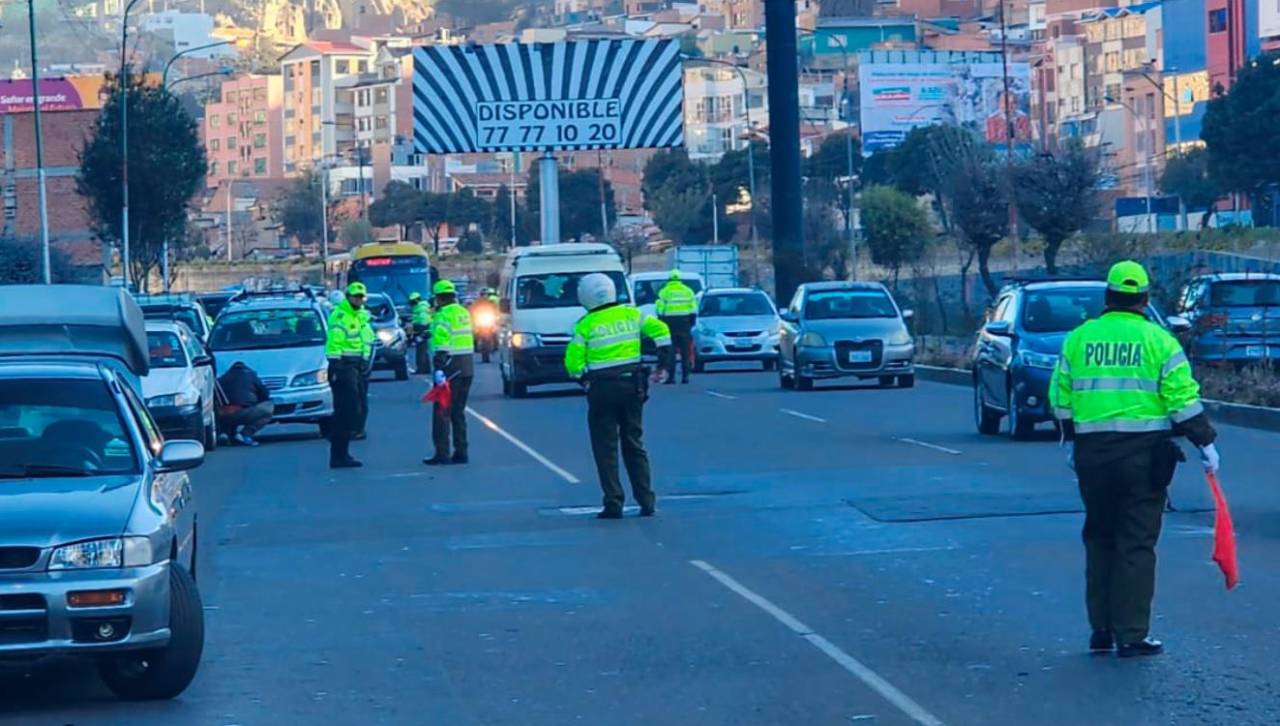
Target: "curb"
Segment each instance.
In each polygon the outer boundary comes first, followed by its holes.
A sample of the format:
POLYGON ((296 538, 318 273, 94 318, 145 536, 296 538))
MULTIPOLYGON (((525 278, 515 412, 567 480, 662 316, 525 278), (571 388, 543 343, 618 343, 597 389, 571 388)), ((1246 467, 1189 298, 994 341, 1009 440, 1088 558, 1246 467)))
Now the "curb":
MULTIPOLYGON (((1280 432, 1280 408, 1273 408, 1205 399, 1203 402, 1213 421, 1250 428, 1280 432)), ((972 381, 971 370, 915 364, 916 374, 919 379, 946 384, 970 386, 972 381)))

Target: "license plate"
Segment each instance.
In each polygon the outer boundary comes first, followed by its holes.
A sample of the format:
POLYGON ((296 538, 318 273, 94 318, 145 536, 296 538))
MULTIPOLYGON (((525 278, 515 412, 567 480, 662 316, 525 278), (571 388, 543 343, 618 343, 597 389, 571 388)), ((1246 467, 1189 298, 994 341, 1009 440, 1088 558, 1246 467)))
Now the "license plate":
POLYGON ((1264 355, 1264 347, 1260 345, 1250 345, 1246 346, 1245 355, 1250 358, 1262 358, 1264 355))
POLYGON ((741 350, 750 349, 752 346, 752 344, 748 342, 734 342, 736 343, 731 343, 729 347, 732 349, 741 350))
POLYGON ((872 351, 858 351, 857 350, 849 352, 849 363, 872 363, 872 351))

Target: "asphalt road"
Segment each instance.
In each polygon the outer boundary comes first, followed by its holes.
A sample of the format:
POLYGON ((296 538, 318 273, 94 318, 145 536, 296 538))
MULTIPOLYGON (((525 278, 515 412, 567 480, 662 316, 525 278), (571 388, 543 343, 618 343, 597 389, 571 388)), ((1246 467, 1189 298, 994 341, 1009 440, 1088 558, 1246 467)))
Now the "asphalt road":
POLYGON ((913 390, 845 388, 783 393, 773 373, 719 373, 657 390, 645 413, 659 499, 658 518, 599 521, 591 517, 600 499, 585 433, 585 399, 574 390, 543 392, 528 400, 503 400, 493 366, 483 366, 472 398, 472 465, 431 471, 418 462, 430 452, 421 381, 374 384, 369 440, 355 445, 364 470, 330 472, 324 443, 302 429, 268 432, 260 449, 219 449, 195 474, 202 511, 200 576, 208 631, 203 670, 180 700, 153 704, 118 704, 83 663, 65 660, 0 674, 0 722, 19 724, 743 724, 1275 724, 1280 717, 1280 480, 1275 472, 1280 436, 1222 426, 1223 475, 1239 531, 1244 583, 1229 594, 1209 559, 1212 516, 1197 465, 1182 467, 1161 544, 1155 631, 1169 647, 1164 657, 1130 662, 1086 655, 1080 508, 1074 482, 1050 433, 1029 444, 978 436, 973 429, 967 388, 922 382, 913 390))

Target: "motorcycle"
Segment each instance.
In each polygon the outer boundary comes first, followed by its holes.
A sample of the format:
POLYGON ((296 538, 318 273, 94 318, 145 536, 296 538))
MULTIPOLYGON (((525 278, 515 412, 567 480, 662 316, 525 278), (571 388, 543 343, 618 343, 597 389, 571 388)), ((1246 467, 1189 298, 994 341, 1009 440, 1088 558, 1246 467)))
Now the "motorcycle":
POLYGON ((472 313, 475 344, 476 351, 480 354, 482 362, 486 363, 490 362, 491 354, 497 349, 497 324, 498 320, 496 311, 491 304, 473 306, 472 313))

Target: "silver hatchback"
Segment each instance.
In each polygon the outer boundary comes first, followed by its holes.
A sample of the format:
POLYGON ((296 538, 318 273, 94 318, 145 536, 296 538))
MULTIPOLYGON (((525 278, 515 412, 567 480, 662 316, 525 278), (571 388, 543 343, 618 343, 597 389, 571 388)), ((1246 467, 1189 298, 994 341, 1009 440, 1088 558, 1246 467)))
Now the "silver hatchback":
POLYGON ((914 383, 914 343, 905 321, 913 315, 910 310, 901 310, 887 289, 882 284, 871 282, 821 282, 801 284, 782 316, 783 324, 780 339, 779 375, 782 388, 811 389, 815 380, 844 378, 877 379, 884 386, 912 387, 914 383))
POLYGON ((760 362, 766 370, 771 370, 777 363, 781 320, 771 298, 761 291, 745 288, 726 288, 706 291, 701 295, 697 323, 694 329, 695 371, 702 371, 708 364, 720 362, 760 362))

